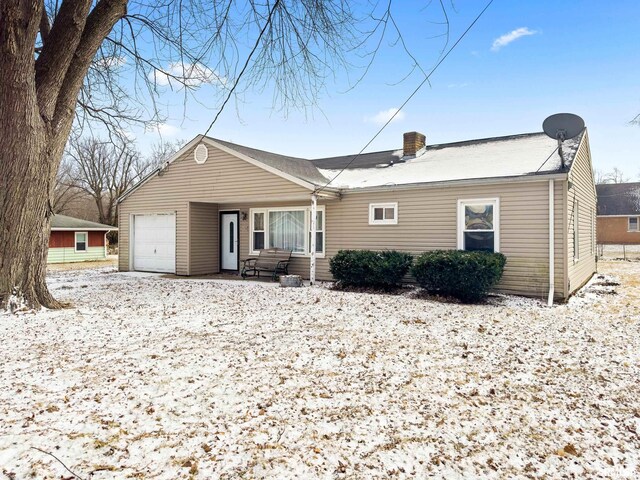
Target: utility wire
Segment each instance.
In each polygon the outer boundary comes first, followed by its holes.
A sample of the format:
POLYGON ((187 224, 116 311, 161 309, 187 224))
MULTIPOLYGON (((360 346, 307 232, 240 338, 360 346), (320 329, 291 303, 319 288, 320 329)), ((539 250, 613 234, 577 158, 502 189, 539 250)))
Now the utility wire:
POLYGON ((343 173, 369 146, 382 132, 418 92, 429 80, 432 75, 456 47, 492 4, 494 0, 490 0, 483 9, 457 40, 446 53, 431 70, 429 73, 402 104, 397 110, 364 146, 331 180, 317 190, 316 193, 320 192, 337 179, 337 177, 343 173))

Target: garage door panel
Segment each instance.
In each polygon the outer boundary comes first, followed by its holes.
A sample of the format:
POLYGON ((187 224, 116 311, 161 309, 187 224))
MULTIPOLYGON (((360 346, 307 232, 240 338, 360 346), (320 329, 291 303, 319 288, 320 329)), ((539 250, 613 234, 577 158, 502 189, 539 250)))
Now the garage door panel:
POLYGON ((147 214, 134 216, 134 233, 133 266, 134 270, 168 273, 175 273, 175 240, 176 236, 175 229, 176 223, 174 214, 147 214))

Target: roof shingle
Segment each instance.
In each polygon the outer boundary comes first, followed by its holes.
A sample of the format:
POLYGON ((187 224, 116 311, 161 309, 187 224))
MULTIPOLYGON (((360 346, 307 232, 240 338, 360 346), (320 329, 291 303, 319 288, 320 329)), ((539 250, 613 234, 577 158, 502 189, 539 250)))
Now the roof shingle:
POLYGON ((605 184, 596 185, 597 197, 597 214, 602 216, 611 215, 640 215, 640 181, 633 183, 605 184))

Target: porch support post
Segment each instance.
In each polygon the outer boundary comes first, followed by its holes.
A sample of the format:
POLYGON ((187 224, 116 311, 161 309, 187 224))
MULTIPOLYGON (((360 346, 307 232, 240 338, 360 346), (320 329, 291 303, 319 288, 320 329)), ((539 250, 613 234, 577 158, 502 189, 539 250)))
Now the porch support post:
POLYGON ((549 203, 548 207, 549 211, 549 283, 548 306, 552 306, 554 301, 555 279, 555 259, 554 244, 555 240, 554 225, 555 218, 554 207, 554 181, 552 178, 549 182, 549 203))
POLYGON ((316 272, 316 250, 317 208, 317 194, 318 193, 314 192, 311 197, 311 210, 310 229, 311 233, 310 237, 310 277, 309 275, 311 285, 315 284, 316 272))

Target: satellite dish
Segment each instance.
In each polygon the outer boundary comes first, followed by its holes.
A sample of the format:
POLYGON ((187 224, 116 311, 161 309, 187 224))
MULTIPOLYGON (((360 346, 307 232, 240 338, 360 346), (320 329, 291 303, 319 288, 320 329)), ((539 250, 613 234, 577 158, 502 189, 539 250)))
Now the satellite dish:
POLYGON ((558 141, 558 152, 560 156, 562 169, 564 170, 565 164, 562 148, 562 142, 567 139, 574 138, 584 130, 585 124, 583 119, 577 115, 569 113, 560 113, 549 116, 543 121, 543 129, 546 135, 558 141))
POLYGON ((563 141, 574 137, 581 133, 585 126, 584 120, 577 115, 569 113, 560 113, 549 116, 543 121, 543 130, 549 137, 563 141))

